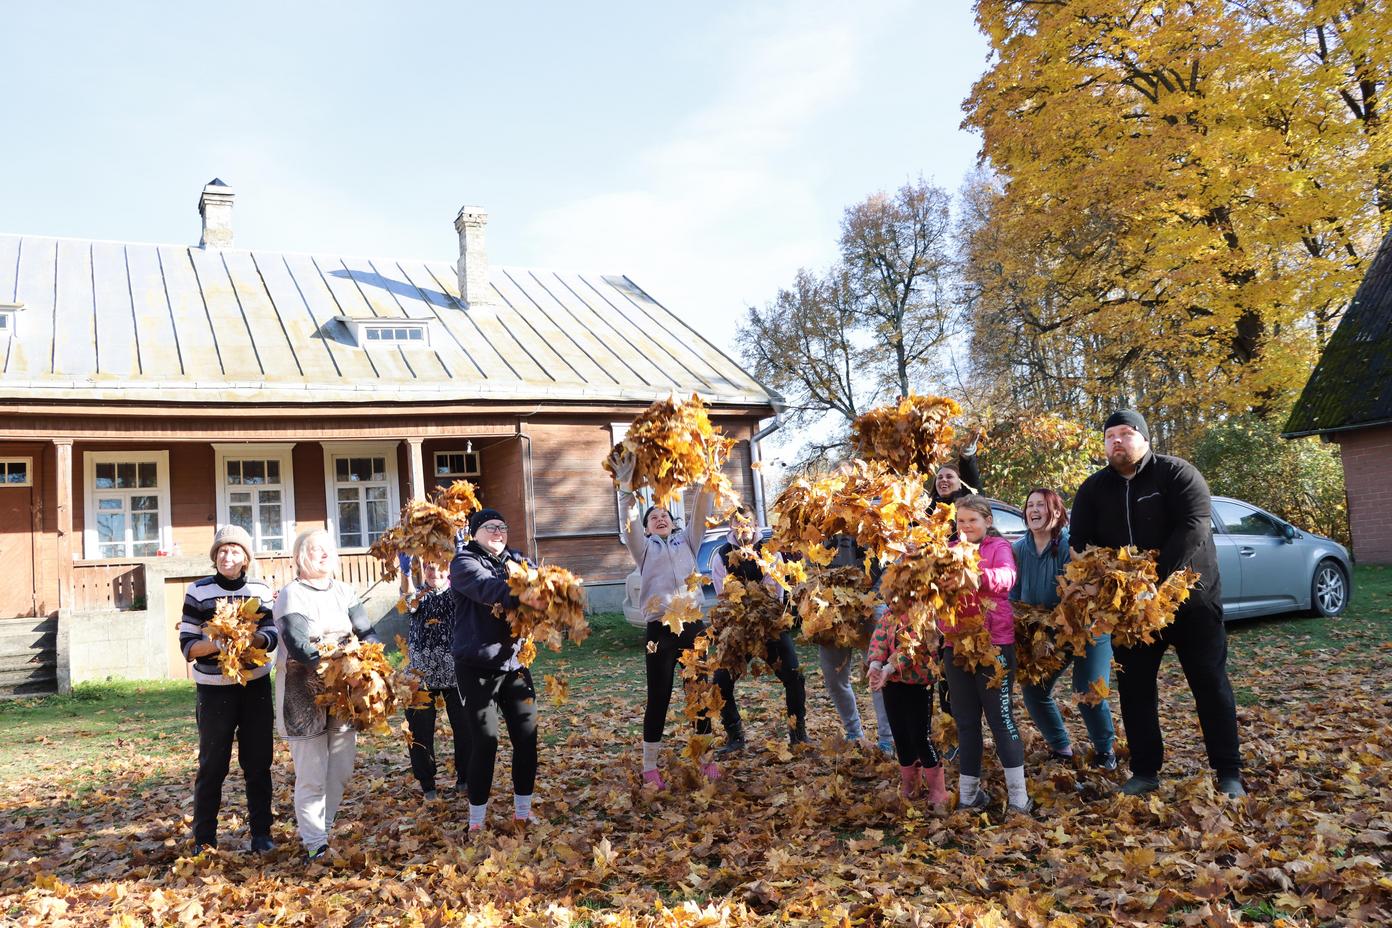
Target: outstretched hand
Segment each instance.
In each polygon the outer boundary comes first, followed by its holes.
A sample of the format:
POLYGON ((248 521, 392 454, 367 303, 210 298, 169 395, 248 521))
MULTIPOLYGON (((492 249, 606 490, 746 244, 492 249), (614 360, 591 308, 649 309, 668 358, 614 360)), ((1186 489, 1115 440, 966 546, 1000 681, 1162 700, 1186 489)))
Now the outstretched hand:
POLYGON ((614 472, 619 489, 626 492, 632 492, 636 466, 636 456, 631 450, 623 449, 621 445, 612 455, 612 460, 614 472))

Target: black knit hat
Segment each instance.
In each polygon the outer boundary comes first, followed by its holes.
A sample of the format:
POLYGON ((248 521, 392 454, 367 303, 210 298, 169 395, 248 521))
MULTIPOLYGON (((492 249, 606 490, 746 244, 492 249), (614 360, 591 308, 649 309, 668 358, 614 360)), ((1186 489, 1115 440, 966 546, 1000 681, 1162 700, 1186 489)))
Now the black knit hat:
POLYGON ((1127 408, 1113 412, 1104 425, 1104 432, 1114 426, 1123 425, 1129 426, 1139 433, 1148 441, 1150 440, 1149 430, 1145 419, 1137 410, 1127 408))
POLYGON ((477 535, 479 527, 492 520, 496 520, 506 522, 505 518, 498 510, 490 508, 485 508, 470 516, 468 525, 471 537, 477 535))

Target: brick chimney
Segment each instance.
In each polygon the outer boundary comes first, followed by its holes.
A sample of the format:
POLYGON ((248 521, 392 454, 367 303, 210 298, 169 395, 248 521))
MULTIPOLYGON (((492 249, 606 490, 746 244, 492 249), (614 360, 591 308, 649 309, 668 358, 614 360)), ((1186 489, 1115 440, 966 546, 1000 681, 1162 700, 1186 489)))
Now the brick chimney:
POLYGON ((234 193, 222 180, 215 178, 204 187, 198 203, 198 208, 202 221, 202 232, 199 247, 210 248, 228 248, 233 246, 232 212, 234 193))
POLYGON ((492 302, 485 242, 485 230, 489 216, 482 208, 468 205, 461 207, 454 224, 459 236, 459 256, 457 264, 458 283, 461 299, 466 308, 492 302))

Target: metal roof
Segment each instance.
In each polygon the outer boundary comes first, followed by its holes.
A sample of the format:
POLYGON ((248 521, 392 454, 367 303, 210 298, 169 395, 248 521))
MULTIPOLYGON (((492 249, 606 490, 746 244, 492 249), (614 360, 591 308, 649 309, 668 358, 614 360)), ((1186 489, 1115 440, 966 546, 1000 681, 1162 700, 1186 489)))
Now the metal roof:
POLYGON ((252 403, 331 403, 381 401, 385 396, 408 401, 531 400, 649 401, 672 392, 697 392, 710 401, 766 406, 780 399, 626 276, 498 267, 489 270, 494 304, 461 305, 453 263, 79 240, 0 233, 0 303, 21 303, 14 337, 0 337, 0 397, 57 400, 188 402, 205 399, 252 403), (344 319, 421 319, 430 323, 429 347, 367 342, 358 348, 344 319))
POLYGON ((1325 434, 1392 423, 1392 231, 1388 232, 1335 332, 1331 336, 1290 415, 1283 434, 1287 438, 1316 434, 1325 434))

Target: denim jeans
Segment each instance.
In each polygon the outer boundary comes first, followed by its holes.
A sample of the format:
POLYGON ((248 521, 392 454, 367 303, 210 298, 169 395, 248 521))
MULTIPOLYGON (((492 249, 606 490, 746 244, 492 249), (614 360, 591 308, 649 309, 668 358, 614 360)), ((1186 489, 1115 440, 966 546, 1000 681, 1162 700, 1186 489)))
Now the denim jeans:
MULTIPOLYGON (((858 662, 863 659, 863 654, 852 649, 819 646, 819 663, 826 689, 842 723, 846 740, 857 741, 865 735, 851 680, 858 662)), ((890 729, 882 691, 872 691, 872 704, 875 712, 878 741, 885 742, 890 741, 890 729)))
MULTIPOLYGON (((1031 718, 1051 748, 1064 753, 1071 747, 1071 741, 1053 694, 1054 685, 1071 663, 1073 670, 1073 689, 1075 693, 1086 693, 1091 683, 1098 679, 1110 680, 1113 651, 1110 636, 1103 635, 1093 641, 1085 650, 1082 656, 1070 655, 1061 668, 1043 685, 1029 684, 1022 686, 1023 701, 1031 718)), ((1116 733, 1108 703, 1104 700, 1095 707, 1082 702, 1078 708, 1097 754, 1111 753, 1116 733)))

